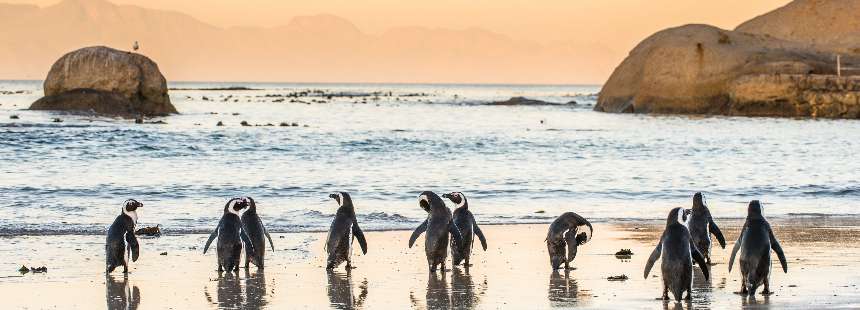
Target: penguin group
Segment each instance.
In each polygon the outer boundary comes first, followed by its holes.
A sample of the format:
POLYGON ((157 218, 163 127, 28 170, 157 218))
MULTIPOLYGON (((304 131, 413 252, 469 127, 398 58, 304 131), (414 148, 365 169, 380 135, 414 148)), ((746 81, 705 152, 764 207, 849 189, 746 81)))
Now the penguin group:
MULTIPOLYGON (((722 249, 726 247, 725 238, 713 218, 702 193, 694 193, 692 208, 673 208, 667 216, 664 231, 646 263, 644 273, 646 279, 657 260, 661 259, 661 271, 663 282, 662 299, 669 300, 671 293, 675 300, 691 299, 694 261, 704 278, 709 280, 711 260, 712 234, 722 249)), ((451 192, 440 196, 431 191, 424 191, 418 197, 418 206, 427 213, 427 217, 413 232, 408 241, 408 248, 412 247, 421 235, 425 235, 424 246, 429 272, 445 271, 449 249, 454 266, 471 267, 470 254, 477 238, 485 252, 488 247, 486 238, 470 210, 467 198, 462 192, 451 192), (457 206, 453 211, 447 207, 444 198, 457 206)), ((235 272, 240 268, 241 255, 245 253, 245 269, 252 264, 263 270, 267 244, 274 251, 274 244, 257 211, 256 203, 252 197, 238 197, 227 200, 219 222, 205 243, 203 254, 207 252, 212 242, 217 238, 216 248, 218 271, 235 272)), ((765 218, 761 202, 754 200, 749 203, 746 220, 732 250, 728 268, 731 273, 734 260, 738 257, 741 273, 741 294, 755 294, 759 286, 764 286, 762 294, 770 294, 771 251, 776 253, 783 271, 787 273, 787 262, 779 242, 765 218)), ((353 242, 357 240, 363 255, 368 253, 368 243, 357 219, 353 200, 348 192, 337 192, 329 195, 337 204, 337 210, 330 227, 324 247, 327 256, 325 267, 329 271, 345 263, 347 271, 355 267, 351 261, 353 242)), ((565 212, 556 218, 549 226, 545 240, 552 270, 571 270, 578 248, 593 239, 594 227, 585 217, 573 212, 565 212)), ((131 198, 123 203, 121 212, 107 231, 106 250, 106 272, 110 273, 122 265, 124 274, 128 272, 128 260, 137 261, 140 252, 135 230, 138 217, 137 211, 144 204, 131 198)))

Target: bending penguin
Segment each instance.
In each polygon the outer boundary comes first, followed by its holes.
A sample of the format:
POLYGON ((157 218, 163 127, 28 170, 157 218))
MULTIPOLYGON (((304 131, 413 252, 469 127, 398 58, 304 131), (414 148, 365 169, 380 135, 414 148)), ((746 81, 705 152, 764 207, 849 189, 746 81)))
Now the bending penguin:
POLYGON ((252 263, 260 269, 264 269, 265 241, 267 238, 272 251, 275 251, 272 240, 256 211, 257 210, 255 202, 252 197, 246 197, 242 200, 248 204, 247 210, 241 216, 241 222, 246 230, 246 234, 249 239, 242 240, 247 244, 251 244, 253 246, 245 246, 246 259, 245 264, 245 269, 249 269, 249 264, 252 263))
POLYGON ((462 242, 457 242, 456 238, 451 240, 451 252, 453 265, 458 265, 465 260, 465 267, 471 266, 469 259, 476 234, 481 243, 483 250, 487 251, 487 245, 485 237, 476 222, 473 215, 468 208, 468 203, 465 195, 460 192, 453 192, 449 194, 444 194, 441 196, 452 201, 457 207, 453 212, 453 221, 459 230, 462 237, 462 242))
POLYGON ((706 280, 709 279, 709 270, 704 258, 693 242, 687 227, 691 211, 679 207, 671 210, 668 216, 665 229, 658 244, 648 259, 644 272, 645 280, 656 260, 662 257, 661 268, 663 283, 663 289, 662 300, 669 300, 668 292, 671 291, 676 301, 680 301, 685 291, 687 292, 686 299, 691 299, 693 276, 693 259, 698 264, 706 280))
POLYGON ((353 239, 357 239, 363 254, 367 254, 367 243, 363 232, 359 226, 357 220, 352 200, 349 194, 345 192, 338 192, 328 195, 338 203, 339 207, 330 228, 327 240, 325 244, 325 249, 328 255, 326 269, 331 270, 339 266, 342 262, 346 261, 346 270, 352 269, 351 258, 352 243, 353 239))
POLYGON ((731 272, 736 254, 740 248, 739 262, 742 276, 742 285, 740 293, 754 295, 759 285, 764 285, 763 295, 771 294, 769 287, 769 278, 771 267, 770 249, 774 251, 777 255, 784 272, 787 273, 787 261, 782 249, 763 213, 763 207, 758 200, 752 200, 748 206, 748 214, 738 239, 733 248, 729 263, 729 272, 731 272))
POLYGON ((123 273, 128 273, 128 260, 130 255, 132 262, 137 260, 139 256, 139 244, 135 235, 135 227, 138 217, 136 210, 144 205, 133 199, 128 199, 123 203, 122 212, 115 220, 109 228, 107 233, 106 244, 106 272, 110 273, 118 266, 123 266, 123 273))
POLYGON ((710 234, 714 235, 722 248, 725 249, 726 244, 725 239, 719 228, 714 221, 707 206, 705 198, 701 192, 694 193, 692 211, 690 216, 689 229, 693 242, 705 258, 707 263, 711 263, 710 255, 712 244, 710 234))
POLYGON ((435 272, 438 265, 441 265, 441 269, 444 273, 446 263, 449 238, 449 234, 459 243, 463 242, 462 236, 458 228, 454 223, 450 209, 446 207, 443 200, 436 194, 431 191, 423 191, 419 197, 419 206, 429 213, 426 220, 416 228, 409 240, 409 247, 411 248, 415 241, 422 233, 426 231, 425 244, 425 250, 430 272, 435 272))
POLYGON ((552 222, 549 227, 546 240, 548 252, 552 269, 558 270, 563 262, 565 269, 570 269, 569 263, 573 261, 577 253, 578 245, 582 245, 591 240, 593 233, 593 228, 589 221, 574 212, 565 212, 552 222), (588 231, 579 232, 579 229, 584 226, 588 231))
MULTIPOLYGON (((238 271, 239 267, 243 244, 242 240, 249 240, 241 220, 241 215, 240 211, 249 205, 243 198, 232 198, 227 203, 224 208, 223 214, 218 225, 207 241, 204 248, 204 254, 206 253, 212 241, 218 236, 217 251, 218 271, 238 271)), ((246 247, 252 247, 251 251, 253 251, 253 246, 250 242, 245 244, 246 247)))

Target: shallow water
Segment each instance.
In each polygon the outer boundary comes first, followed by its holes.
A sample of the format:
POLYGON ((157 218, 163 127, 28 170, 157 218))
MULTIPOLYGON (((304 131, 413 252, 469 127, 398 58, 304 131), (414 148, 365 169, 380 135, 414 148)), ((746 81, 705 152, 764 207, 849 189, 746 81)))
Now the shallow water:
POLYGON ((860 152, 860 121, 837 120, 621 115, 592 112, 599 86, 414 85, 199 83, 176 83, 173 88, 244 86, 259 90, 174 90, 169 93, 181 115, 160 118, 168 124, 136 124, 127 120, 22 110, 41 95, 40 82, 0 82, 0 201, 0 234, 101 233, 117 214, 122 200, 135 197, 146 205, 140 212, 140 225, 160 225, 171 233, 207 232, 214 226, 228 197, 243 195, 255 197, 268 228, 273 231, 325 231, 337 206, 326 195, 339 190, 352 192, 362 226, 369 230, 411 228, 425 212, 417 207, 416 197, 422 190, 465 192, 479 223, 545 222, 570 209, 592 219, 663 218, 670 207, 688 205, 693 191, 705 191, 715 217, 743 217, 748 200, 763 199, 771 216, 833 214, 858 214, 860 162, 852 159, 860 152), (557 103, 577 101, 578 105, 530 106, 488 106, 483 103, 519 95, 557 103), (289 97, 281 96, 307 90, 322 90, 289 97), (282 122, 299 124, 294 127, 276 126, 282 122), (240 126, 244 122, 272 126, 240 126), (1 93, 21 90, 20 94, 1 93))

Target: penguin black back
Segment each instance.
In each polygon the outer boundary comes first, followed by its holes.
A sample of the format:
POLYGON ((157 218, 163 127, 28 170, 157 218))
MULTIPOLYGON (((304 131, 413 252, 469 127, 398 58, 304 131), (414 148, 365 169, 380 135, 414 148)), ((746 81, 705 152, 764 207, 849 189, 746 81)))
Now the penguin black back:
POLYGON ((725 248, 725 239, 719 228, 713 219, 704 196, 701 192, 694 193, 692 209, 688 228, 694 243, 706 259, 709 264, 711 260, 710 257, 712 245, 710 234, 714 235, 722 248, 725 248))
POLYGON ((241 211, 248 207, 248 202, 241 198, 233 198, 228 201, 224 208, 223 213, 218 225, 215 230, 210 236, 204 248, 204 254, 206 253, 211 243, 216 236, 218 239, 217 248, 218 272, 225 270, 230 271, 238 271, 243 245, 243 239, 245 247, 251 247, 253 252, 253 245, 246 233, 241 220, 241 211))
POLYGON ((264 268, 264 261, 266 249, 265 241, 268 239, 271 250, 274 251, 273 243, 270 236, 257 212, 256 202, 250 197, 246 197, 242 199, 248 204, 247 210, 241 215, 241 220, 246 230, 246 232, 252 247, 245 247, 246 261, 245 266, 246 270, 249 266, 252 261, 258 268, 264 268))
POLYGON ((353 237, 359 242, 363 254, 367 254, 367 243, 364 234, 358 224, 351 196, 346 192, 338 192, 328 195, 338 203, 338 209, 334 219, 333 219, 325 245, 325 249, 328 255, 326 268, 330 270, 336 267, 346 260, 348 269, 352 268, 351 259, 351 250, 353 237))
POLYGON ((673 208, 667 217, 666 226, 658 244, 648 259, 644 273, 646 280, 656 260, 662 258, 661 269, 663 281, 663 300, 669 300, 668 292, 672 293, 676 300, 681 300, 683 293, 687 292, 687 299, 691 299, 693 274, 693 260, 699 265, 706 280, 709 279, 709 267, 704 258, 693 243, 687 225, 691 211, 681 208, 673 208))
POLYGON ((769 283, 769 275, 771 267, 770 250, 774 251, 777 255, 783 271, 787 273, 787 261, 780 244, 764 216, 762 204, 757 200, 752 200, 748 206, 748 215, 730 256, 728 271, 731 272, 736 254, 740 250, 739 264, 741 268, 742 281, 740 294, 754 294, 760 285, 765 285, 762 294, 771 294, 769 283))
POLYGON ((135 226, 138 218, 137 209, 143 207, 143 204, 133 199, 128 199, 123 204, 121 214, 117 217, 108 229, 106 241, 106 272, 109 273, 119 266, 123 266, 123 273, 128 273, 128 255, 134 263, 139 258, 139 244, 135 234, 135 226))
POLYGON ((458 265, 463 261, 467 267, 470 266, 470 257, 475 235, 477 235, 483 248, 486 252, 487 246, 486 240, 483 233, 478 226, 473 214, 469 211, 469 205, 466 196, 460 192, 451 192, 453 193, 443 194, 442 198, 447 198, 457 206, 453 213, 453 220, 459 231, 462 236, 462 242, 457 242, 456 238, 451 240, 451 251, 453 264, 458 265))
POLYGON ((456 225, 454 224, 451 212, 445 205, 444 201, 436 194, 431 191, 424 191, 419 196, 419 206, 423 209, 428 212, 428 217, 413 233, 410 239, 409 246, 411 247, 417 237, 426 231, 425 244, 425 253, 427 257, 430 272, 435 272, 438 265, 444 270, 447 257, 447 251, 449 240, 449 236, 455 238, 457 242, 463 242, 463 237, 456 225))
POLYGON ((582 245, 589 241, 593 234, 593 228, 589 221, 583 217, 573 212, 565 212, 554 220, 549 227, 545 241, 547 245, 548 252, 552 269, 557 271, 563 263, 566 269, 570 269, 569 265, 573 260, 577 253, 578 246, 582 245), (585 230, 580 233, 580 229, 585 230))

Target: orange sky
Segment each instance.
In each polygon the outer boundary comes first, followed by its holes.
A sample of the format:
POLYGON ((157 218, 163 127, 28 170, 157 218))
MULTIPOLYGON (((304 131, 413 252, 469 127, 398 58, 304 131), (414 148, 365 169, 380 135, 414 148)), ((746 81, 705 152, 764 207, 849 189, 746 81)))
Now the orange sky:
MULTIPOLYGON (((182 12, 207 23, 222 27, 241 26, 258 26, 269 27, 287 24, 292 17, 325 13, 345 18, 367 34, 380 34, 393 27, 406 26, 418 26, 436 28, 465 29, 475 27, 497 32, 518 40, 524 40, 550 45, 560 42, 594 46, 594 63, 601 65, 586 76, 557 82, 602 83, 617 63, 621 61, 632 47, 650 34, 665 28, 690 23, 706 23, 730 30, 744 21, 786 4, 788 0, 695 0, 611 0, 607 1, 589 0, 363 0, 317 0, 309 1, 253 0, 236 1, 216 0, 199 1, 185 0, 110 0, 117 4, 130 4, 142 7, 182 12)), ((45 6, 55 4, 59 0, 0 0, 5 3, 24 3, 45 6)))
MULTIPOLYGON (((744 21, 788 3, 787 0, 612 0, 605 1, 593 0, 361 0, 317 0, 307 1, 273 0, 132 0, 110 0, 117 4, 131 4, 143 7, 184 12, 205 22, 220 26, 276 26, 285 24, 293 16, 327 13, 349 19, 365 32, 378 33, 395 26, 418 26, 456 28, 480 27, 517 38, 546 42, 575 39, 586 41, 606 42, 609 47, 626 49, 648 35, 663 28, 689 23, 704 23, 730 29, 744 21)), ((56 3, 59 0, 0 0, 6 3, 26 3, 44 6, 56 3)))

